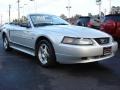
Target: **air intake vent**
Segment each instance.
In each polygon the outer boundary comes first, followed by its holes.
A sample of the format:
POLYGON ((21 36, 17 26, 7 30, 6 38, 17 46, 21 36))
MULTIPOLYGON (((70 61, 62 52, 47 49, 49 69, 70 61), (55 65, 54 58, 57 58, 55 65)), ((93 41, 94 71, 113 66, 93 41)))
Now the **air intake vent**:
POLYGON ((108 44, 110 42, 110 38, 108 37, 106 38, 95 38, 95 40, 98 44, 103 45, 104 44, 108 44))

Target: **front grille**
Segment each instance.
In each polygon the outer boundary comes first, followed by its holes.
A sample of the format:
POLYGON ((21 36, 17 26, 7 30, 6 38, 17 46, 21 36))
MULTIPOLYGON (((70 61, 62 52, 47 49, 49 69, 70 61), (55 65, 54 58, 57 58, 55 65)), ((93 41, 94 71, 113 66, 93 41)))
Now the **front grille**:
POLYGON ((110 42, 110 38, 108 37, 104 37, 106 38, 95 38, 95 40, 98 44, 103 45, 104 44, 108 44, 110 42))

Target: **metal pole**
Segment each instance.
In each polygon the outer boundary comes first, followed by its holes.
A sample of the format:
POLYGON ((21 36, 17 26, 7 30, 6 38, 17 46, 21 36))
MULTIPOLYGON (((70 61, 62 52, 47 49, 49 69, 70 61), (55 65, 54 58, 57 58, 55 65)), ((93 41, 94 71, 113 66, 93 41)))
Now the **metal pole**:
POLYGON ((99 15, 101 18, 101 4, 99 4, 99 15))
POLYGON ((109 0, 109 5, 111 11, 111 0, 109 0))
POLYGON ((11 21, 11 5, 9 5, 9 24, 11 21))
POLYGON ((68 0, 68 14, 70 19, 70 11, 71 7, 70 4, 70 0, 68 0))
POLYGON ((68 18, 70 18, 70 8, 72 7, 68 6, 66 7, 68 11, 68 18))
POLYGON ((66 7, 68 11, 68 15, 69 21, 70 23, 70 16, 71 12, 70 14, 71 7, 70 4, 70 0, 68 0, 68 6, 66 6, 66 7))
POLYGON ((18 0, 18 21, 20 18, 20 0, 18 0))
POLYGON ((99 9, 99 16, 101 16, 101 2, 102 4, 101 0, 96 0, 96 4, 98 5, 99 9))
POLYGON ((3 18, 1 14, 1 26, 2 24, 2 18, 3 18))

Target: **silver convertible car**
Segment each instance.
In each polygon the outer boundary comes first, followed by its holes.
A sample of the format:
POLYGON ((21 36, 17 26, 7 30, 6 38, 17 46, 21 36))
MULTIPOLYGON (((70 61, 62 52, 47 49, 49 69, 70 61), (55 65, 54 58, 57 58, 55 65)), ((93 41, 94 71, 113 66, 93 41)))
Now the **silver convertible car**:
POLYGON ((85 27, 71 25, 67 22, 59 17, 53 15, 43 14, 31 14, 26 17, 24 17, 21 19, 16 23, 15 22, 8 24, 4 25, 2 32, 3 44, 5 50, 8 51, 12 49, 15 49, 31 55, 36 56, 42 66, 48 66, 55 65, 56 62, 61 63, 67 64, 82 63, 86 63, 99 61, 104 60, 110 58, 114 56, 116 51, 117 51, 118 46, 117 42, 115 42, 111 36, 105 33, 98 30, 93 29, 85 27))

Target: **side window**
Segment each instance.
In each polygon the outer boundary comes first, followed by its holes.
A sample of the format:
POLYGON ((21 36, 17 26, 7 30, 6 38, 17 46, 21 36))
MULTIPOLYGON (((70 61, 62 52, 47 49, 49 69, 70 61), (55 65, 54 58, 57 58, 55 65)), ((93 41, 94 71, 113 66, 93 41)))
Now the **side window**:
POLYGON ((24 16, 23 15, 21 19, 20 17, 19 24, 19 26, 24 27, 30 28, 31 27, 30 23, 26 17, 24 16))

